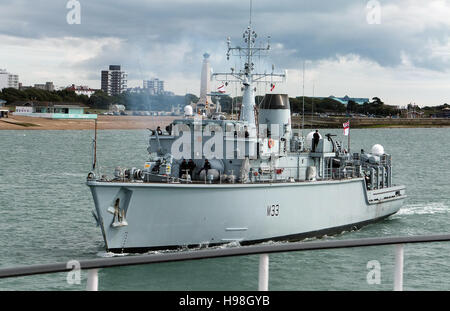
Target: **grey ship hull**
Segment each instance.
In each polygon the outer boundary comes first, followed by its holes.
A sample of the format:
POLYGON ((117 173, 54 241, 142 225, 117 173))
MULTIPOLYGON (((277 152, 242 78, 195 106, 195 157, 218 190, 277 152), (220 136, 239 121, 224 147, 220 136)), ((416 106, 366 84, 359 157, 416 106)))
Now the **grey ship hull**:
POLYGON ((149 250, 175 248, 185 246, 212 245, 228 243, 236 241, 242 245, 271 240, 297 240, 308 237, 315 237, 354 229, 397 213, 406 197, 404 186, 395 186, 367 192, 364 179, 360 178, 307 182, 251 184, 183 184, 111 182, 88 181, 95 203, 97 220, 101 228, 107 250, 114 252, 143 252, 149 250), (114 204, 120 198, 120 209, 125 211, 126 223, 120 226, 113 225, 116 220, 112 211, 114 204))

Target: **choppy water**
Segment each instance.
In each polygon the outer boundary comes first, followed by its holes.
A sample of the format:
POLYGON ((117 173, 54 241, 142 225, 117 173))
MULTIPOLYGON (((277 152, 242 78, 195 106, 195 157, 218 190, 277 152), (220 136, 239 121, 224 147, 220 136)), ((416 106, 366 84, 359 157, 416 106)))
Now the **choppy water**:
MULTIPOLYGON (((85 185, 85 178, 91 166, 91 145, 93 133, 89 131, 0 131, 0 268, 29 264, 63 262, 73 259, 86 259, 106 256, 100 231, 91 215, 93 203, 89 189, 85 185)), ((349 239, 366 237, 448 233, 450 229, 450 167, 448 160, 450 129, 371 129, 367 130, 352 130, 352 150, 369 149, 374 143, 381 143, 393 157, 395 183, 407 185, 408 198, 400 212, 385 221, 365 227, 359 231, 345 233, 328 239, 349 239)), ((270 288, 272 290, 392 290, 393 284, 394 246, 346 249, 270 255, 270 288), (378 260, 381 265, 381 285, 368 285, 366 278, 369 271, 366 267, 369 260, 378 260)), ((257 290, 258 255, 236 258, 229 258, 100 270, 99 290, 257 290)), ((450 290, 450 243, 437 243, 424 245, 410 245, 405 248, 404 289, 409 290, 450 290)), ((111 173, 115 166, 130 167, 142 167, 146 158, 147 130, 116 131, 99 131, 98 158, 103 171, 111 173)), ((65 273, 0 280, 0 290, 81 290, 85 288, 86 275, 83 271, 81 285, 68 285, 65 273)), ((331 130, 326 132, 342 133, 331 130)))

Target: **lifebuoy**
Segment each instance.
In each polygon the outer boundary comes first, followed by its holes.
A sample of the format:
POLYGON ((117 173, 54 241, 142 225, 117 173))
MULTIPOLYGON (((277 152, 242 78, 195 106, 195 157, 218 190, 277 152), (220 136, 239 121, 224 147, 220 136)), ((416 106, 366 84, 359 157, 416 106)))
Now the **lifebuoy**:
POLYGON ((269 139, 268 142, 268 147, 271 148, 274 146, 274 140, 273 139, 269 139))

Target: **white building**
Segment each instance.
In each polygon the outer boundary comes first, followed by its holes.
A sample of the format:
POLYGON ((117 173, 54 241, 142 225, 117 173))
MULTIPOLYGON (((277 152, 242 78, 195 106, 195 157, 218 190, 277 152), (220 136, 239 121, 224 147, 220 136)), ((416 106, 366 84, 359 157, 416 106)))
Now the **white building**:
POLYGON ((17 75, 11 74, 4 69, 0 69, 0 90, 2 90, 5 88, 12 88, 19 89, 19 76, 17 75))
POLYGON ((164 83, 164 81, 157 78, 153 78, 155 79, 148 80, 144 80, 143 82, 143 86, 144 90, 154 95, 161 95, 165 93, 164 88, 165 81, 164 83))
POLYGON ((89 88, 88 86, 77 86, 73 84, 72 85, 72 86, 65 88, 70 91, 74 91, 76 95, 84 95, 89 97, 94 94, 97 90, 89 88))

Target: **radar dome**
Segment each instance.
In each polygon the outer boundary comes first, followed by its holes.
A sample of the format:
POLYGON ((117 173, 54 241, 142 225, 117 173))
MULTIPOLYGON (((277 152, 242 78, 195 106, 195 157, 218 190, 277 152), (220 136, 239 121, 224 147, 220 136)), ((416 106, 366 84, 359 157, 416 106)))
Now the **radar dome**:
POLYGON ((193 109, 191 105, 188 105, 184 107, 184 115, 187 116, 192 116, 193 114, 193 109))
POLYGON ((372 154, 377 156, 381 156, 381 155, 385 154, 384 148, 383 146, 379 144, 376 144, 372 147, 371 152, 372 154))
MULTIPOLYGON (((305 142, 305 148, 310 149, 312 149, 312 142, 315 131, 313 131, 309 133, 308 134, 306 137, 305 142)), ((322 136, 319 132, 319 136, 321 140, 322 138, 322 136)))

